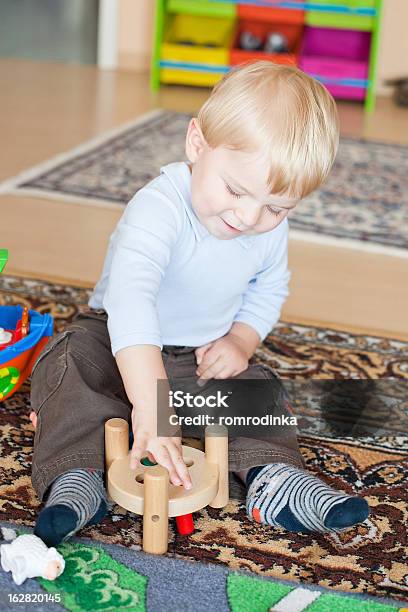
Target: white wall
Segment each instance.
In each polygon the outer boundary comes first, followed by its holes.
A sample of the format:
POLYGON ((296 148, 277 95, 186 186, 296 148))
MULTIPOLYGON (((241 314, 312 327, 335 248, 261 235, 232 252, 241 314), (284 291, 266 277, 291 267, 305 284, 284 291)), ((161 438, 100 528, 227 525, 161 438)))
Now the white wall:
POLYGON ((153 41, 154 18, 155 0, 118 0, 118 68, 124 70, 147 71, 150 69, 150 63, 153 41))
POLYGON ((391 78, 404 76, 408 77, 408 0, 383 0, 383 11, 381 23, 381 31, 378 58, 378 66, 377 89, 378 93, 382 94, 389 93, 391 90, 384 85, 384 80, 391 78))

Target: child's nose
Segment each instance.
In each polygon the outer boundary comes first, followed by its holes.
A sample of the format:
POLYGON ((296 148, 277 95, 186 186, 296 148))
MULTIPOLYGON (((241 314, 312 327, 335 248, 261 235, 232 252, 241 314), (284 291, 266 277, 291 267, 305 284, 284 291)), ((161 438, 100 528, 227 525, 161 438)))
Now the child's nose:
POLYGON ((262 207, 252 204, 253 205, 248 204, 241 208, 237 208, 235 211, 235 214, 241 223, 247 228, 249 228, 257 224, 261 213, 262 207))

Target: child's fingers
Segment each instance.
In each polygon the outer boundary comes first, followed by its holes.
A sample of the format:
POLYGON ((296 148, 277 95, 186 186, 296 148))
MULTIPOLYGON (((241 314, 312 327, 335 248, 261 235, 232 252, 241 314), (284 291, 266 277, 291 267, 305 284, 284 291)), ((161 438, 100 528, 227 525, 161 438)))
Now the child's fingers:
POLYGON ((36 429, 37 423, 37 414, 33 411, 32 411, 29 416, 30 421, 31 421, 34 428, 35 429, 36 429))
POLYGON ((169 479, 172 484, 177 486, 181 484, 182 482, 178 475, 171 457, 169 453, 167 448, 161 445, 155 453, 155 460, 161 465, 167 469, 169 473, 169 479))
POLYGON ((216 349, 209 350, 204 354, 203 358, 197 368, 196 371, 197 376, 201 376, 203 372, 213 365, 214 365, 217 360, 221 357, 221 353, 216 349))
POLYGON ((130 469, 135 469, 140 461, 146 449, 146 439, 140 436, 136 437, 135 435, 135 440, 133 444, 131 452, 130 465, 130 469))
POLYGON ((222 359, 220 355, 216 361, 201 373, 197 381, 197 385, 201 387, 205 384, 207 380, 215 377, 224 368, 224 364, 222 359))
POLYGON ((225 379, 234 376, 234 374, 230 367, 231 366, 224 366, 216 375, 215 374, 213 378, 218 379, 225 379))
POLYGON ((192 485, 191 479, 186 465, 182 456, 181 447, 179 449, 176 445, 172 445, 167 448, 171 457, 176 469, 178 475, 185 489, 191 489, 192 485))
POLYGON ((195 350, 196 359, 197 361, 197 365, 200 365, 205 354, 213 345, 215 343, 211 342, 207 344, 200 347, 195 350))
POLYGON ((148 451, 147 450, 147 455, 146 455, 150 462, 155 463, 155 459, 152 453, 148 451))

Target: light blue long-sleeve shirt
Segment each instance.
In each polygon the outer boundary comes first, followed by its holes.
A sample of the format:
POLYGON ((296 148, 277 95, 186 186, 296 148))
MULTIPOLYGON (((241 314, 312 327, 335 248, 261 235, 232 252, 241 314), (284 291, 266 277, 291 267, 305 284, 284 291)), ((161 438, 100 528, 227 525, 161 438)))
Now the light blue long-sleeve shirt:
POLYGON ((113 354, 126 347, 141 344, 164 345, 201 346, 226 334, 234 322, 242 322, 252 326, 263 340, 279 318, 281 307, 288 293, 289 272, 287 266, 288 223, 286 219, 272 231, 254 236, 241 236, 228 240, 217 239, 202 225, 192 208, 191 197, 191 173, 185 161, 164 166, 160 175, 136 193, 127 206, 110 240, 102 274, 89 301, 90 308, 106 310, 113 354))

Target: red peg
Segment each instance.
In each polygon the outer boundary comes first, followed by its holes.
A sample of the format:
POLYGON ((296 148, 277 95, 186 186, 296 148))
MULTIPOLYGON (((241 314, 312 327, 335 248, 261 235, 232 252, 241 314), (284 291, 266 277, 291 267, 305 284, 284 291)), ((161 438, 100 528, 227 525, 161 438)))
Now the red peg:
POLYGON ((192 514, 181 515, 176 517, 176 522, 177 530, 180 535, 191 535, 194 531, 194 526, 192 514))

